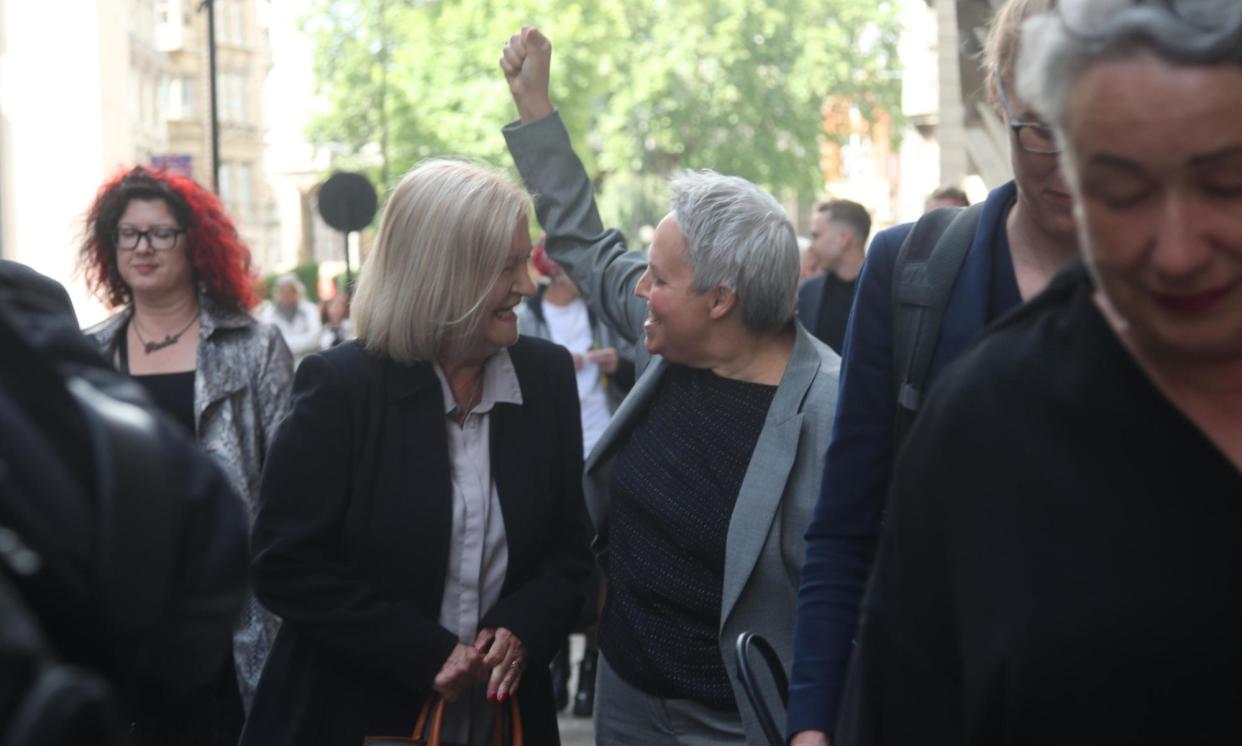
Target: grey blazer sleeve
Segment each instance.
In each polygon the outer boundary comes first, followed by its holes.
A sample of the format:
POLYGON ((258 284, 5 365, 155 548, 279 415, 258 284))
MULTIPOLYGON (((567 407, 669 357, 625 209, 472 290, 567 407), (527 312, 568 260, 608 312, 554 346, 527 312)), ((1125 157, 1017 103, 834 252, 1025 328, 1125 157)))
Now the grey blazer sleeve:
POLYGON ((537 216, 547 235, 546 246, 548 254, 566 270, 597 317, 630 344, 637 344, 643 334, 643 324, 647 315, 647 302, 634 296, 633 292, 647 266, 646 258, 628 251, 622 235, 615 229, 604 230, 594 199, 592 187, 582 164, 574 152, 567 131, 556 112, 529 124, 510 123, 503 131, 510 152, 527 188, 534 196, 537 216))

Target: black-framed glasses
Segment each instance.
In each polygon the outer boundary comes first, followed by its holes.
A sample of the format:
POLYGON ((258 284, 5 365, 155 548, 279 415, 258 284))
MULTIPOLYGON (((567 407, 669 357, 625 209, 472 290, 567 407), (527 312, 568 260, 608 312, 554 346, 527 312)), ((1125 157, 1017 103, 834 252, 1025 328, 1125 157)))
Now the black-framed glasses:
POLYGON ((159 251, 171 250, 176 245, 178 237, 186 230, 167 226, 154 226, 145 231, 130 227, 122 227, 117 230, 115 237, 118 250, 128 251, 137 249, 142 239, 146 239, 148 245, 152 250, 159 251))
POLYGON ((1106 36, 1118 15, 1127 10, 1143 7, 1167 13, 1171 22, 1180 23, 1203 32, 1215 31, 1228 26, 1229 19, 1236 19, 1242 12, 1242 4, 1232 0, 1079 0, 1075 2, 1059 2, 1057 12, 1067 30, 1073 35, 1090 40, 1106 36))
POLYGON ((1005 88, 1003 79, 998 65, 993 64, 993 72, 1000 101, 1010 127, 1015 134, 1018 144, 1024 151, 1035 154, 1050 155, 1059 154, 1060 148, 1051 129, 1042 122, 1022 120, 1017 120, 1014 116, 1005 88))

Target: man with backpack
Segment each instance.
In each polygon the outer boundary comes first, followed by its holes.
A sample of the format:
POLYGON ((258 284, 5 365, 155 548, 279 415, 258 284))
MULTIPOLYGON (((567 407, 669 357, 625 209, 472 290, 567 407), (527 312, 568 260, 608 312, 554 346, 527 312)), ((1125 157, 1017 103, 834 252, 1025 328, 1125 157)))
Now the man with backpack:
POLYGON ((1028 17, 1049 11, 1054 0, 1009 0, 994 18, 984 52, 989 97, 1010 134, 1014 180, 993 190, 986 201, 967 208, 936 209, 916 222, 877 233, 862 269, 843 355, 840 397, 826 456, 822 490, 807 534, 807 553, 799 596, 787 729, 794 746, 823 746, 834 732, 861 601, 877 543, 895 457, 929 387, 947 364, 961 355, 990 323, 1040 292, 1058 270, 1077 256, 1078 246, 1070 199, 1057 162, 1058 146, 1039 116, 1014 94, 1014 69, 1021 24, 1028 17))

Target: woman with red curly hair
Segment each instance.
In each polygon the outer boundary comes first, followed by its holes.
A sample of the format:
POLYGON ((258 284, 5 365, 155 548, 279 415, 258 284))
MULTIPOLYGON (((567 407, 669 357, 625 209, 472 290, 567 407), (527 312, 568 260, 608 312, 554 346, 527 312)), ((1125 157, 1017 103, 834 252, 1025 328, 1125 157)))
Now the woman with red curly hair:
MULTIPOLYGON (((121 311, 87 331, 117 366, 146 388, 154 402, 193 433, 203 449, 214 456, 253 513, 266 449, 289 406, 293 359, 276 328, 257 322, 246 312, 254 302, 249 252, 216 196, 186 177, 139 167, 121 172, 103 185, 89 211, 80 257, 93 292, 121 311)), ((278 620, 250 599, 234 633, 235 674, 221 675, 218 690, 193 697, 193 703, 167 701, 167 694, 152 692, 136 705, 135 719, 141 743, 186 743, 186 733, 197 732, 194 743, 235 743, 240 732, 244 704, 249 702, 278 626, 278 620)))

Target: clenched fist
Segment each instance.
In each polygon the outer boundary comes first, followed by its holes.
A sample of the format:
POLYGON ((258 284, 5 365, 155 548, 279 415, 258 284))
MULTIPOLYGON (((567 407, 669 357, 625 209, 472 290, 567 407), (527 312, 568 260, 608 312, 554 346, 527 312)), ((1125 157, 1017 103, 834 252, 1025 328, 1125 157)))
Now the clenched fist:
POLYGON ((551 44, 536 27, 527 26, 511 37, 503 49, 500 65, 504 72, 522 123, 528 123, 549 115, 553 110, 549 94, 549 83, 551 44))

